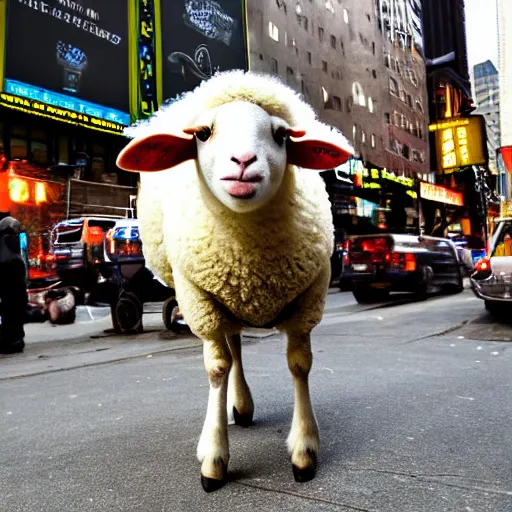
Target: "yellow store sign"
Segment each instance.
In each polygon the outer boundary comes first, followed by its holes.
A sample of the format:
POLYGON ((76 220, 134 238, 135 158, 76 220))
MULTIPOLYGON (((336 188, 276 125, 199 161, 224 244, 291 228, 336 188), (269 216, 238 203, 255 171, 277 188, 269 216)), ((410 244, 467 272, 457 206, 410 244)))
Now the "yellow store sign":
POLYGON ((436 129, 430 131, 435 131, 438 169, 452 172, 463 167, 474 165, 482 165, 487 162, 483 132, 483 121, 481 116, 472 116, 472 117, 435 124, 436 129))

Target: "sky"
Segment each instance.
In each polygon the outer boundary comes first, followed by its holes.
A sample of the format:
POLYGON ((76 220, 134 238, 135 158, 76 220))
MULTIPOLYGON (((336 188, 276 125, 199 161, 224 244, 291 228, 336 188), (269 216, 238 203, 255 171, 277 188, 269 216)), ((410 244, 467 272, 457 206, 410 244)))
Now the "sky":
POLYGON ((490 59, 498 69, 498 46, 497 33, 496 0, 465 0, 466 20, 466 35, 469 65, 471 71, 474 65, 490 59))

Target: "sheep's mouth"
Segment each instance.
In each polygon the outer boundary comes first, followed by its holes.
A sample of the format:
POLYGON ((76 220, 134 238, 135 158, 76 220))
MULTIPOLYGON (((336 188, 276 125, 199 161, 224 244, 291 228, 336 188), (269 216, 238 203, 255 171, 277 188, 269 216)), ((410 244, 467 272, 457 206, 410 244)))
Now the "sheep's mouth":
POLYGON ((262 180, 262 177, 255 177, 248 179, 242 179, 222 178, 223 185, 228 194, 235 198, 240 199, 249 199, 255 196, 258 182, 259 184, 262 180))
POLYGON ((236 176, 228 176, 221 178, 221 181, 242 182, 240 183, 258 183, 262 181, 263 181, 263 177, 260 175, 256 175, 252 176, 248 176, 246 177, 244 176, 240 177, 236 176))

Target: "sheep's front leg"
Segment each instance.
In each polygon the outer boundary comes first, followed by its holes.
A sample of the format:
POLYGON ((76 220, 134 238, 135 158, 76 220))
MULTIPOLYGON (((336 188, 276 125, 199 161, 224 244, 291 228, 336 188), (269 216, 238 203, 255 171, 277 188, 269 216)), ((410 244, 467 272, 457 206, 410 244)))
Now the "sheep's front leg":
POLYGON ((243 370, 241 350, 241 338, 240 334, 232 334, 228 339, 232 357, 232 367, 229 375, 228 396, 228 405, 227 409, 228 415, 232 415, 235 424, 245 427, 251 426, 254 412, 254 405, 250 390, 245 378, 243 370))
POLYGON ((288 332, 287 360, 293 379, 295 399, 293 418, 290 433, 287 440, 288 448, 291 455, 294 477, 297 482, 305 482, 313 479, 315 475, 319 445, 319 437, 318 428, 311 403, 309 388, 308 377, 312 364, 312 356, 309 333, 303 334, 288 332))
POLYGON ((226 480, 229 452, 227 425, 227 413, 226 409, 228 380, 232 358, 225 338, 222 334, 217 340, 204 340, 204 362, 210 386, 208 404, 206 417, 198 445, 197 454, 198 458, 201 463, 201 481, 203 488, 206 492, 212 492, 223 486, 226 480))

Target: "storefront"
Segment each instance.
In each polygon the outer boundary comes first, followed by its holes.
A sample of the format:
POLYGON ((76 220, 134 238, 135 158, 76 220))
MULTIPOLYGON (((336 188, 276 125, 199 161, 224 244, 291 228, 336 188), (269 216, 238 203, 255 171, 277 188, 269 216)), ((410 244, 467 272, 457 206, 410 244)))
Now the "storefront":
POLYGON ((336 228, 342 230, 347 234, 364 234, 385 231, 399 233, 419 233, 418 200, 416 179, 398 175, 390 171, 375 166, 365 165, 359 159, 351 159, 335 170, 322 173, 333 207, 333 215, 336 228))

